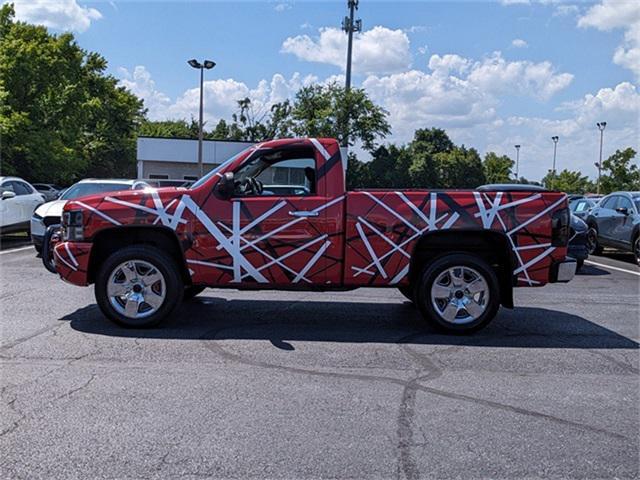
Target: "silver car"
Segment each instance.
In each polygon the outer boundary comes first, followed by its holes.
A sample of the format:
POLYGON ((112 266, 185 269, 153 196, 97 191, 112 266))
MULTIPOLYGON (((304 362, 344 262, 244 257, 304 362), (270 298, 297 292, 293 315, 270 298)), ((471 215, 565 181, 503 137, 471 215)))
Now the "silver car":
POLYGON ((589 213, 586 222, 590 229, 588 238, 590 253, 600 254, 604 246, 634 253, 636 262, 640 263, 640 192, 614 192, 604 197, 589 213))

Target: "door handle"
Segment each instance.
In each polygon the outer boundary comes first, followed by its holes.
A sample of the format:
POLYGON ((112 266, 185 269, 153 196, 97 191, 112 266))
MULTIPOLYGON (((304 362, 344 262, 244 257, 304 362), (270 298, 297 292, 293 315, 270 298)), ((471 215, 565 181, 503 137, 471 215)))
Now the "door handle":
POLYGON ((290 211, 288 212, 290 216, 306 218, 311 217, 315 217, 319 216, 319 212, 315 211, 290 211))

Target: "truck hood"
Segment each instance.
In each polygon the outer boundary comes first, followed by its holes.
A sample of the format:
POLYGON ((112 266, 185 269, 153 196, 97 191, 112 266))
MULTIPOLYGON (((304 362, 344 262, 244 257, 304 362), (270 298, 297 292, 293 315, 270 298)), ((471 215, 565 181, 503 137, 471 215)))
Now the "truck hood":
POLYGON ((117 226, 148 225, 156 225, 159 217, 166 218, 167 209, 173 211, 176 207, 175 200, 180 198, 185 194, 189 193, 189 189, 170 187, 156 189, 130 190, 109 192, 83 197, 68 201, 63 211, 78 210, 85 211, 84 220, 85 236, 89 238, 100 230, 117 226))
POLYGON ((54 200, 41 205, 33 212, 41 217, 61 217, 64 206, 67 202, 67 200, 54 200))

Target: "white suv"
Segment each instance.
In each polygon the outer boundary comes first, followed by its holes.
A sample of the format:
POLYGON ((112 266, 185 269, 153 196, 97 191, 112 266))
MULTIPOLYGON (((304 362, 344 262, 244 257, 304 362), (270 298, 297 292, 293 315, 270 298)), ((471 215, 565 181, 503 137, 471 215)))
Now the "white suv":
POLYGON ((55 200, 44 204, 35 210, 31 219, 31 239, 37 251, 41 251, 44 236, 48 227, 60 223, 63 208, 67 201, 81 197, 101 193, 123 190, 151 188, 146 182, 139 180, 86 179, 80 181, 63 191, 59 198, 55 200))
POLYGON ((18 177, 0 177, 0 229, 2 234, 24 231, 29 232, 30 219, 35 209, 45 201, 44 196, 35 190, 33 186, 24 180, 18 177))

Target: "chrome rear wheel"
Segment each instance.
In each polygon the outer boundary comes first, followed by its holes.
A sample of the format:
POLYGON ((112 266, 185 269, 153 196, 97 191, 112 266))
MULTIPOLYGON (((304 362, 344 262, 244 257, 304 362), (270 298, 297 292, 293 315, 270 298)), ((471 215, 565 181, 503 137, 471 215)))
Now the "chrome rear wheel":
POLYGON ((462 265, 449 268, 438 275, 431 287, 431 302, 437 313, 447 322, 462 325, 474 322, 485 312, 490 296, 489 286, 485 277, 475 269, 462 265))

